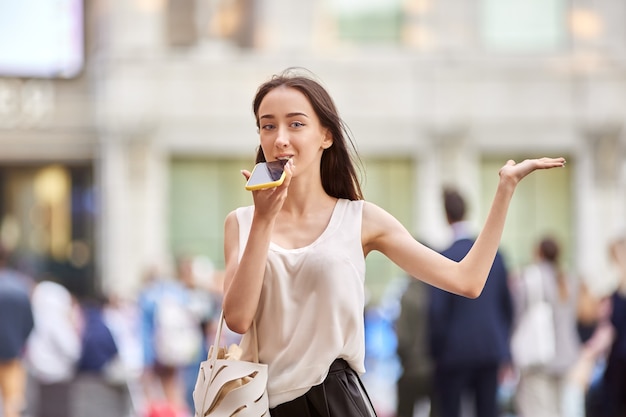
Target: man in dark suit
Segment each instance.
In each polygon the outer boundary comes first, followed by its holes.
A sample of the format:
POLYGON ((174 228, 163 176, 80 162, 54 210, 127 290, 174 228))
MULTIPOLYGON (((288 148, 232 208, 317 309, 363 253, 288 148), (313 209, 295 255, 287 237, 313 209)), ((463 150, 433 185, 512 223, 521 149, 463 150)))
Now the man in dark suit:
MULTIPOLYGON (((500 369, 510 362, 509 340, 513 313, 512 300, 508 285, 508 272, 502 256, 497 253, 482 294, 476 299, 469 299, 432 287, 430 293, 429 324, 431 351, 435 364, 435 389, 438 408, 442 417, 460 417, 462 400, 469 397, 475 405, 475 417, 497 417, 499 413, 497 402, 500 369)), ((448 258, 459 261, 468 253, 474 242, 465 219, 466 206, 463 198, 457 190, 447 189, 443 193, 446 216, 454 235, 454 243, 441 253, 448 258)))

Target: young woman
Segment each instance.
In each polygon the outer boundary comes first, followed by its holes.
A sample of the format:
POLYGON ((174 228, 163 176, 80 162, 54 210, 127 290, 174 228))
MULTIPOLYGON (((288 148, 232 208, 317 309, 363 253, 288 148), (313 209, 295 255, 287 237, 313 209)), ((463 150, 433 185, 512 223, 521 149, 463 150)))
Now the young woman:
POLYGON ((582 284, 575 275, 566 271, 561 265, 561 246, 557 240, 549 235, 540 239, 535 248, 535 259, 521 273, 514 285, 514 294, 518 319, 530 308, 529 304, 536 302, 531 294, 541 294, 541 300, 548 302, 552 312, 554 335, 554 346, 557 353, 548 364, 525 366, 519 366, 519 380, 515 399, 518 415, 522 417, 554 416, 571 417, 584 416, 584 394, 568 377, 580 356, 580 339, 576 328, 577 312, 582 284))
MULTIPOLYGON (((291 416, 375 416, 374 411, 358 375, 364 372, 364 294, 365 258, 371 251, 379 251, 412 276, 445 290, 472 298, 480 295, 500 241, 510 200, 519 181, 535 170, 565 166, 564 158, 541 158, 516 163, 510 159, 499 171, 500 180, 488 218, 473 248, 461 262, 453 262, 416 241, 405 227, 385 210, 363 199, 352 157, 351 139, 328 92, 311 77, 287 70, 260 86, 252 104, 261 142, 256 162, 287 159, 285 180, 281 186, 253 192, 254 206, 236 208, 225 220, 225 254, 226 270, 223 307, 226 322, 231 330, 244 334, 256 320, 260 361, 269 365, 268 392, 272 417, 291 416)), ((247 334, 241 339, 244 352, 250 352, 250 340, 247 334)), ((244 170, 243 174, 247 179, 251 172, 244 170)))

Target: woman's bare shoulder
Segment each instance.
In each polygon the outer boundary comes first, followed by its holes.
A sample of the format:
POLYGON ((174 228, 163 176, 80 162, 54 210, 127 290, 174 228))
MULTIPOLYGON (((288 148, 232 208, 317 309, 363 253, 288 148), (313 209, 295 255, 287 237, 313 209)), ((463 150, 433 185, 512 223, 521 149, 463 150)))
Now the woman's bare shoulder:
POLYGON ((367 201, 363 201, 363 221, 364 225, 370 225, 373 227, 380 226, 379 223, 382 222, 398 222, 388 211, 376 204, 372 202, 367 201))
POLYGON ((234 225, 238 224, 237 217, 237 211, 238 210, 234 209, 227 214, 224 221, 226 226, 236 224, 234 225))
POLYGON ((362 227, 362 238, 364 246, 373 249, 379 249, 381 242, 387 238, 394 238, 408 233, 405 227, 391 214, 383 208, 376 204, 371 202, 363 202, 362 227))

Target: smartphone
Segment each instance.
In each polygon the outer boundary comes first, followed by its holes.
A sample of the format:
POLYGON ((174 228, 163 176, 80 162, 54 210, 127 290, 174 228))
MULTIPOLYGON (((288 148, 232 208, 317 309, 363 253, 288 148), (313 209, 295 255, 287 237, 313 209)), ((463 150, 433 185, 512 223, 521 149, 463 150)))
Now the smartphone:
POLYGON ((274 161, 257 163, 253 169, 250 177, 244 187, 248 190, 254 190, 271 188, 279 186, 283 183, 286 175, 284 169, 287 160, 276 160, 274 161))

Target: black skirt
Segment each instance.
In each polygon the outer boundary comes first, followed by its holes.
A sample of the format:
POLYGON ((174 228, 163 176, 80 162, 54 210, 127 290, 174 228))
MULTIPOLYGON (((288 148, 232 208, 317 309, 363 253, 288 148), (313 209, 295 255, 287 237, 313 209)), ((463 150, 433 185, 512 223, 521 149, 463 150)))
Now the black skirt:
POLYGON ((328 375, 322 383, 313 387, 305 394, 291 401, 281 404, 270 410, 270 417, 376 417, 375 411, 363 385, 357 373, 349 367, 348 363, 342 359, 336 359, 331 365, 328 375))

